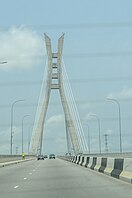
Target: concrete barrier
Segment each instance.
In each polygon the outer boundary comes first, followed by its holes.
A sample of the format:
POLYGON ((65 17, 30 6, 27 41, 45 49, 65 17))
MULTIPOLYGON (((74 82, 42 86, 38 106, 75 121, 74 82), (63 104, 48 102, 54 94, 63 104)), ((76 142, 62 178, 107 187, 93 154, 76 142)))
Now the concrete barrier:
POLYGON ((115 159, 114 162, 114 168, 111 173, 111 176, 116 178, 119 179, 119 176, 123 170, 124 159, 115 159))
POLYGON ((81 156, 79 155, 78 154, 76 164, 79 164, 81 156))
POLYGON ((74 159, 73 163, 76 163, 77 161, 77 156, 75 156, 74 159))
POLYGON ((75 156, 73 156, 71 162, 74 163, 75 156))
POLYGON ((98 171, 104 173, 104 171, 107 165, 107 158, 102 158, 101 161, 101 166, 98 171))
POLYGON ((111 157, 92 156, 86 155, 77 155, 79 156, 74 156, 72 160, 70 161, 72 162, 93 170, 106 174, 115 178, 120 179, 126 182, 132 183, 132 158, 123 158, 115 157, 117 158, 111 157))
POLYGON ((104 173, 110 176, 111 176, 111 173, 114 168, 114 158, 107 158, 107 165, 105 169, 104 168, 104 173))
POLYGON ((87 156, 84 156, 84 163, 83 161, 82 166, 85 166, 86 162, 87 156))
POLYGON ((61 158, 67 161, 70 161, 71 163, 72 159, 71 156, 59 156, 59 158, 61 158))
POLYGON ((94 170, 94 168, 96 165, 97 161, 97 157, 93 157, 93 161, 91 167, 90 165, 90 169, 94 170))
POLYGON ((23 159, 19 160, 13 161, 4 162, 0 163, 0 168, 7 166, 16 164, 20 163, 25 162, 36 159, 37 158, 28 158, 30 159, 25 159, 21 160, 23 159))
POLYGON ((80 156, 80 159, 78 164, 81 165, 83 156, 80 156))
POLYGON ((90 157, 89 160, 89 162, 87 166, 89 169, 92 165, 93 161, 93 157, 90 157))
POLYGON ((96 164, 94 168, 94 170, 99 171, 100 167, 101 167, 101 163, 102 159, 103 158, 99 157, 98 156, 96 164))
MULTIPOLYGON (((21 160, 22 158, 22 156, 20 155, 0 155, 0 163, 14 161, 21 160)), ((29 155, 25 155, 25 159, 28 159, 33 157, 35 156, 29 155)))
POLYGON ((80 164, 81 167, 84 162, 84 156, 81 156, 81 159, 79 164, 80 164))
POLYGON ((132 158, 126 158, 125 157, 124 162, 123 170, 119 176, 119 180, 120 179, 127 182, 132 183, 132 158))
POLYGON ((84 161, 82 165, 83 166, 87 168, 87 165, 88 167, 90 157, 88 156, 89 157, 85 156, 84 159, 84 161))

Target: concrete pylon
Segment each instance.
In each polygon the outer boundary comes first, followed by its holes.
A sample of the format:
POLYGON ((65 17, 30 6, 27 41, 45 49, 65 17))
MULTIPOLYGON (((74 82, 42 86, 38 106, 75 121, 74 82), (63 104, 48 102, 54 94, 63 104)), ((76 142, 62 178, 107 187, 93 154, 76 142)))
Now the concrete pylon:
POLYGON ((74 153, 75 154, 79 153, 80 152, 80 148, 78 136, 75 127, 70 110, 64 89, 63 79, 62 74, 62 56, 64 37, 64 33, 58 40, 58 49, 57 53, 53 53, 52 51, 51 44, 51 39, 45 33, 45 40, 47 52, 48 60, 48 68, 46 84, 46 91, 41 110, 39 116, 37 125, 32 136, 30 147, 30 153, 33 154, 41 154, 44 126, 47 110, 49 102, 50 94, 52 90, 59 90, 60 95, 63 108, 65 116, 66 126, 68 130, 70 139, 74 153))

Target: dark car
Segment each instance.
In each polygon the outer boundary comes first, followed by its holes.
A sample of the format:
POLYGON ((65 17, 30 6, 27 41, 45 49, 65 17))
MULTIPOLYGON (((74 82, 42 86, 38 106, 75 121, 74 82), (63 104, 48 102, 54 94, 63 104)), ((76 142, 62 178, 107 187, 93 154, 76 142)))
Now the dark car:
POLYGON ((48 156, 46 155, 44 155, 44 158, 48 158, 48 156))
POLYGON ((50 154, 49 157, 49 159, 55 159, 55 155, 54 154, 50 154))
POLYGON ((37 158, 37 160, 44 160, 44 156, 42 155, 38 155, 37 158))

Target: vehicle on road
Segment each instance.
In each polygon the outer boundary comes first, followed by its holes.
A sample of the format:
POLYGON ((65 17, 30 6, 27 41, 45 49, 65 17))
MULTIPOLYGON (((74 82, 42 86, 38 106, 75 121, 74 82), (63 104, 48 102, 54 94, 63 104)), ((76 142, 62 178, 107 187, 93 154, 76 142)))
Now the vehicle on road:
POLYGON ((50 154, 49 157, 49 159, 55 159, 55 154, 50 154))
POLYGON ((44 156, 42 155, 38 155, 37 158, 37 160, 44 160, 44 156))
POLYGON ((48 155, 44 155, 44 158, 48 158, 48 155))

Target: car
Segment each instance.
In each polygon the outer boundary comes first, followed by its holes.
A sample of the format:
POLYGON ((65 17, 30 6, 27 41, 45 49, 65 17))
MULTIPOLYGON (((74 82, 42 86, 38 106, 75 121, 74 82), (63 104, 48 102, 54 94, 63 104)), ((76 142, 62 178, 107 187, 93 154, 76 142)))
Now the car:
POLYGON ((37 160, 44 160, 44 156, 42 155, 38 155, 37 158, 37 160))
POLYGON ((55 154, 50 154, 49 157, 49 159, 55 159, 55 154))
POLYGON ((48 156, 46 155, 44 155, 44 158, 48 158, 48 156))

